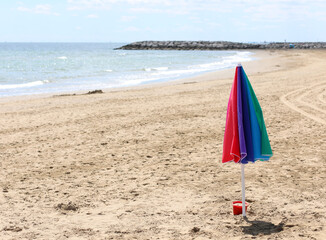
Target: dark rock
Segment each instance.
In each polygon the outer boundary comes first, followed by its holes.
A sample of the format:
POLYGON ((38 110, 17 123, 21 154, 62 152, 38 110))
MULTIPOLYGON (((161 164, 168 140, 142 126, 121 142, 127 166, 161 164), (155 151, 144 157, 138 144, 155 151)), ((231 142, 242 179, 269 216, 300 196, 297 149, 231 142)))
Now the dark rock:
POLYGON ((326 49, 326 42, 293 42, 289 43, 283 42, 259 43, 244 43, 238 42, 216 41, 143 41, 141 42, 136 42, 128 44, 116 49, 125 50, 219 50, 242 49, 326 49))
POLYGON ((71 202, 67 203, 69 204, 65 204, 61 203, 55 206, 55 208, 59 210, 70 211, 76 211, 80 208, 77 205, 71 202))
POLYGON ((103 93, 103 91, 101 90, 93 90, 95 91, 90 91, 87 93, 85 94, 96 94, 103 93))
POLYGON ((196 227, 193 227, 191 230, 191 232, 196 233, 200 231, 200 228, 196 227))
POLYGON ((4 231, 19 232, 23 230, 21 227, 14 226, 10 226, 8 227, 4 227, 3 230, 4 231))

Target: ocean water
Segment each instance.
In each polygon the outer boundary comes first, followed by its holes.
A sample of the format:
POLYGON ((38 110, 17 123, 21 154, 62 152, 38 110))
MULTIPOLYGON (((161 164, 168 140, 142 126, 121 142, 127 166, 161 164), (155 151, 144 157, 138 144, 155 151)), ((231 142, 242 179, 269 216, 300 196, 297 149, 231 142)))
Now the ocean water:
POLYGON ((163 82, 196 75, 201 73, 234 67, 237 63, 251 60, 253 55, 249 52, 225 51, 169 51, 153 50, 149 51, 137 50, 113 50, 124 43, 0 43, 0 97, 48 93, 59 93, 83 91, 140 85, 156 82, 163 82))

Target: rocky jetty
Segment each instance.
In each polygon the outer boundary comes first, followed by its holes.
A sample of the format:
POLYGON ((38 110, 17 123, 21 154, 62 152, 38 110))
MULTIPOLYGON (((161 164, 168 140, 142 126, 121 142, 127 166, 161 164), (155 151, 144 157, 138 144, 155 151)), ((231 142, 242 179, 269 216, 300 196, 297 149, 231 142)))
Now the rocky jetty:
POLYGON ((221 50, 244 49, 293 49, 291 48, 300 49, 326 49, 326 42, 295 42, 291 43, 285 42, 258 43, 242 43, 238 42, 218 41, 142 41, 140 42, 136 42, 125 45, 116 49, 131 50, 221 50))

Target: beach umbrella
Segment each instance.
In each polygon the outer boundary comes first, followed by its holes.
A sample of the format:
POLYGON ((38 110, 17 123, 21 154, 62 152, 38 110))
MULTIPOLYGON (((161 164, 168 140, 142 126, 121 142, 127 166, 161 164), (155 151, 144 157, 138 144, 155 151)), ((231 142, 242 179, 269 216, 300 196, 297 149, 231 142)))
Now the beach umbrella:
POLYGON ((223 148, 222 163, 231 162, 232 161, 241 165, 242 197, 242 215, 246 217, 245 206, 245 188, 244 165, 250 162, 254 163, 258 160, 263 161, 267 161, 272 156, 272 152, 265 125, 262 111, 260 105, 247 76, 241 64, 236 67, 235 75, 228 103, 223 148))

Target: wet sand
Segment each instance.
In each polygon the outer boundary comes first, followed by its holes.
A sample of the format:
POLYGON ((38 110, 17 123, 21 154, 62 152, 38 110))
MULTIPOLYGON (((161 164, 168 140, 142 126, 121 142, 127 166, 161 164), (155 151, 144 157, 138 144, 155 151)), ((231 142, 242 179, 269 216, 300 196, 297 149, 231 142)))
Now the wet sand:
POLYGON ((232 214, 232 201, 241 200, 240 166, 233 163, 221 164, 221 158, 227 103, 233 79, 234 69, 199 76, 166 84, 160 84, 110 91, 105 89, 103 94, 22 97, 0 99, 0 154, 1 158, 0 187, 0 239, 326 239, 326 156, 326 51, 316 50, 291 50, 287 51, 256 51, 261 60, 242 63, 263 109, 266 125, 274 155, 269 162, 260 162, 246 166, 246 196, 249 204, 247 220, 232 214))

